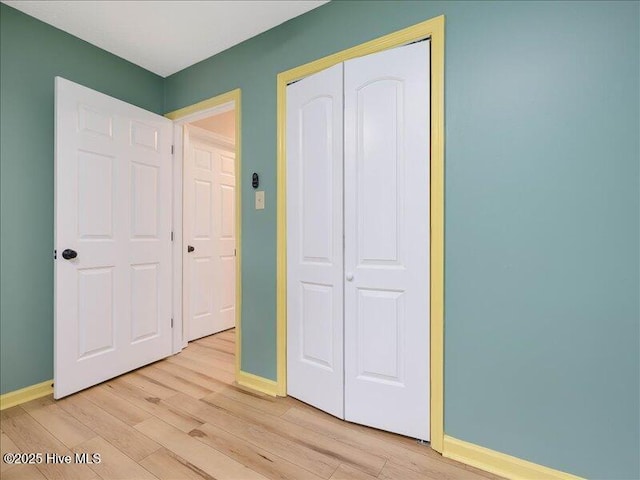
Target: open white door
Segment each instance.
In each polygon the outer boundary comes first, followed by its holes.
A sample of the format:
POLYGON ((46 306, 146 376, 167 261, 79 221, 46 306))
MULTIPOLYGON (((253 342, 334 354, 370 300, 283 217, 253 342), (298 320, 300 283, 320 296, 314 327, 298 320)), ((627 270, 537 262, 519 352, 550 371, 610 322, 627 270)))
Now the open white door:
POLYGON ((343 66, 340 64, 287 86, 287 377, 288 394, 338 417, 343 417, 343 229, 342 223, 343 153, 343 102, 342 98, 343 66))
POLYGON ((429 275, 430 127, 429 42, 425 41, 348 61, 344 66, 345 129, 345 419, 351 421, 425 440, 429 439, 430 366, 429 275))
POLYGON ((235 327, 235 300, 236 272, 235 241, 235 153, 233 145, 226 145, 208 131, 192 126, 185 126, 184 190, 183 236, 185 253, 183 283, 184 313, 183 317, 187 323, 187 340, 189 341, 235 327))
POLYGON ((57 254, 55 269, 54 396, 60 398, 170 355, 172 342, 171 327, 171 148, 172 122, 160 116, 58 77, 55 84, 55 247, 57 254))

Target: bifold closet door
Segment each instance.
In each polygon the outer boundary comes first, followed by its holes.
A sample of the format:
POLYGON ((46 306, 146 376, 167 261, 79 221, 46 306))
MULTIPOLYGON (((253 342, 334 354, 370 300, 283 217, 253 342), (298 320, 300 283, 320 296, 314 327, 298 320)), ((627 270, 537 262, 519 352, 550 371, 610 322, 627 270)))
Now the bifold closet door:
POLYGON ((344 372, 343 361, 343 210, 342 198, 343 174, 343 65, 339 64, 287 87, 287 360, 288 394, 343 419, 344 372))
POLYGON ((429 436, 429 271, 430 127, 429 42, 422 42, 347 61, 287 87, 287 346, 288 394, 346 420, 426 440, 429 436))
POLYGON ((429 271, 430 129, 429 42, 425 41, 345 62, 344 71, 345 127, 344 219, 345 231, 345 419, 351 421, 421 439, 429 440, 429 325, 429 271))

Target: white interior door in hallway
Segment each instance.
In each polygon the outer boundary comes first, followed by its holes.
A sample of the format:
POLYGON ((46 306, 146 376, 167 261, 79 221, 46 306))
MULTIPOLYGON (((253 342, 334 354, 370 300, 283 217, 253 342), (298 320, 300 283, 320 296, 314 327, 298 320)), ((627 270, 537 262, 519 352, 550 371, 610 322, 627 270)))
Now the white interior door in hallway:
POLYGON ((172 180, 171 147, 172 122, 160 116, 58 77, 55 82, 55 250, 54 398, 60 398, 170 355, 172 346, 171 323, 171 226, 172 180))
POLYGON ((185 131, 183 236, 185 253, 183 282, 184 318, 186 322, 186 336, 189 341, 231 328, 235 325, 236 254, 235 249, 235 148, 206 130, 186 125, 185 131))
POLYGON ((425 41, 351 60, 287 86, 287 393, 346 420, 426 440, 430 438, 429 318, 430 80, 429 41, 425 41))

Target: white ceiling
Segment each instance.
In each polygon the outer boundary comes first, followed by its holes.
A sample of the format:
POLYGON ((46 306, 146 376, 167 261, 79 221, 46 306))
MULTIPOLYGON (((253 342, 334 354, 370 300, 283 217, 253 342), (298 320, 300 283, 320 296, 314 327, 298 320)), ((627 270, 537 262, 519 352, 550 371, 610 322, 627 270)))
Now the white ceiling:
POLYGON ((64 1, 1 0, 6 4, 164 77, 170 75, 321 5, 329 1, 295 0, 267 1, 224 0, 180 1, 170 0, 152 1, 148 0, 106 1, 82 0, 64 1))

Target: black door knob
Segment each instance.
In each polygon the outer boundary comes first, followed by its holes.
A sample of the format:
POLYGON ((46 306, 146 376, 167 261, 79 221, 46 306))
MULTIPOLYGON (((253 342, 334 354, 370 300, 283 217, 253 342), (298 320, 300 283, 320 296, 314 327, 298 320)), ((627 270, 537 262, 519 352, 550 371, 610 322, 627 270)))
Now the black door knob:
POLYGON ((62 252, 62 256, 63 258, 68 260, 73 259, 77 257, 77 252, 71 249, 66 249, 62 252))
POLYGON ((189 245, 188 245, 187 249, 188 253, 190 253, 194 251, 196 249, 193 246, 189 245))

